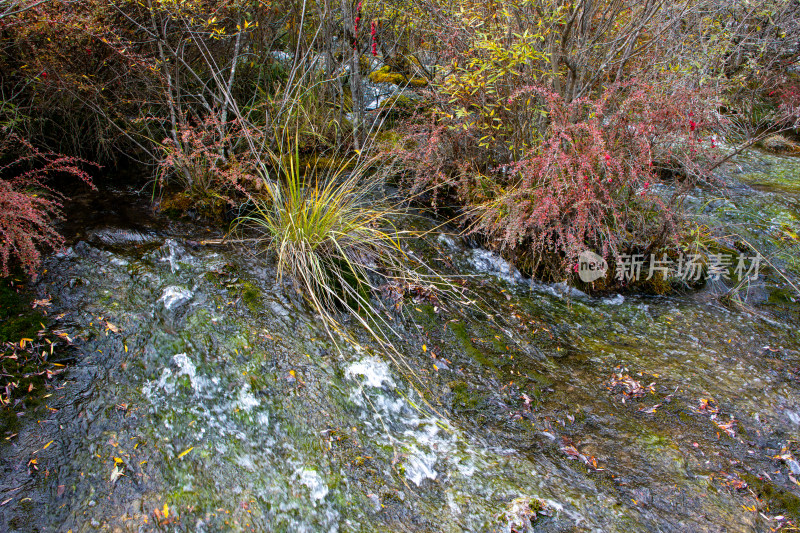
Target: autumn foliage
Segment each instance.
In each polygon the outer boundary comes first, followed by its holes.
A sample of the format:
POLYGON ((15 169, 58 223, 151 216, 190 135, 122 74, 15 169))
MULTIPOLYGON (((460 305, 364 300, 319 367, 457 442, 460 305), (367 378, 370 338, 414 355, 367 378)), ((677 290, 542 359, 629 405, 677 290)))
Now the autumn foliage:
POLYGON ((631 250, 644 251, 668 246, 680 237, 679 199, 723 159, 716 152, 721 144, 744 146, 779 131, 795 130, 799 119, 796 37, 800 29, 798 9, 788 0, 759 0, 757 8, 739 0, 679 2, 523 0, 448 3, 437 0, 381 2, 299 3, 292 0, 210 0, 202 2, 110 0, 18 0, 0 5, 0 125, 19 150, 2 153, 2 270, 17 258, 30 273, 40 257, 37 248, 59 245, 51 223, 58 217, 60 196, 47 189, 45 176, 63 172, 85 179, 80 162, 58 153, 110 163, 136 161, 185 208, 203 213, 204 202, 216 213, 263 190, 276 176, 268 154, 284 157, 287 146, 296 146, 304 162, 315 163, 354 153, 363 161, 375 155, 376 137, 387 139, 380 169, 405 185, 408 195, 436 207, 449 206, 468 230, 530 272, 564 278, 582 248, 591 248, 610 259, 631 250), (409 107, 420 103, 420 113, 399 125, 397 134, 384 135, 381 104, 402 102, 409 107), (417 81, 386 100, 371 94, 366 80, 387 85, 417 81))
POLYGON ((35 278, 41 259, 42 248, 58 249, 62 244, 62 238, 52 225, 60 216, 62 196, 46 185, 47 179, 58 174, 71 175, 91 184, 91 177, 81 166, 89 163, 77 158, 39 150, 24 140, 11 134, 0 145, 0 156, 10 157, 11 161, 0 166, 0 208, 0 275, 8 276, 13 265, 18 262, 25 273, 35 278))
MULTIPOLYGON (((583 97, 567 103, 562 96, 543 86, 520 87, 504 103, 509 110, 520 103, 546 117, 535 146, 514 152, 490 149, 482 129, 469 115, 459 120, 444 101, 439 101, 437 112, 409 127, 403 147, 393 150, 398 162, 406 171, 406 183, 415 194, 426 194, 434 204, 461 204, 470 232, 485 236, 489 246, 506 253, 535 272, 544 258, 549 268, 565 272, 586 247, 612 258, 631 249, 657 249, 674 243, 678 230, 673 208, 675 198, 705 177, 700 162, 715 157, 714 142, 708 131, 716 122, 699 93, 687 91, 682 95, 660 95, 653 86, 631 83, 611 86, 596 97, 583 97)), ((499 127, 492 140, 494 144, 508 145, 508 137, 499 127)), ((498 114, 501 124, 506 115, 498 114)))

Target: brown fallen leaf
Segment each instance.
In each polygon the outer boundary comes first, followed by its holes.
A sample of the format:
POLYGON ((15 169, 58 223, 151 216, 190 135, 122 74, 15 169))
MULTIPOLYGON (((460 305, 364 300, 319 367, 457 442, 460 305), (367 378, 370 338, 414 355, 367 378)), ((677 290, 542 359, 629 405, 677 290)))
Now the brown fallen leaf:
POLYGON ((700 405, 698 409, 701 412, 711 414, 718 414, 719 410, 714 404, 715 402, 711 399, 702 398, 700 401, 700 405))
POLYGON ((623 395, 623 404, 627 398, 640 398, 648 392, 655 393, 655 382, 651 383, 644 388, 640 382, 634 379, 626 373, 624 373, 624 369, 617 373, 612 374, 609 389, 616 391, 621 391, 623 395))
POLYGON ((727 434, 731 437, 735 437, 735 431, 733 428, 734 423, 736 422, 732 416, 728 423, 723 424, 715 420, 714 419, 714 423, 727 434))
POLYGON ((738 490, 743 490, 747 488, 748 484, 739 478, 738 474, 734 473, 735 474, 725 474, 726 479, 725 484, 729 487, 738 490))
POLYGON ((52 297, 48 297, 46 298, 33 300, 32 304, 32 308, 35 309, 39 307, 49 307, 53 304, 51 303, 52 297))

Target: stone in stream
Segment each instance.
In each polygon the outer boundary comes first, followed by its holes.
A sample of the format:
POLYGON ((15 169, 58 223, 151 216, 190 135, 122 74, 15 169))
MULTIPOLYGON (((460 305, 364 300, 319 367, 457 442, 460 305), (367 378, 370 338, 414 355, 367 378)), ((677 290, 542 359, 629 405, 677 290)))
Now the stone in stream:
POLYGON ((166 310, 170 311, 188 302, 193 296, 192 291, 181 287, 171 286, 167 286, 158 301, 163 303, 166 310))

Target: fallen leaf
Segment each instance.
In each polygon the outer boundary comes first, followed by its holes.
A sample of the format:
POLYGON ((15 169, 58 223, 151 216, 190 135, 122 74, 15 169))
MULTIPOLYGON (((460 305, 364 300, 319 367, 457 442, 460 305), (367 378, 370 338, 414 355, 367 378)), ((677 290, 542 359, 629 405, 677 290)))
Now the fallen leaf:
POLYGON ((48 297, 48 298, 41 299, 37 299, 33 300, 32 304, 32 308, 35 309, 38 307, 48 307, 52 305, 51 301, 52 297, 48 297))
POLYGON ((118 478, 124 476, 124 466, 121 470, 116 464, 110 476, 110 481, 113 485, 118 479, 118 478))
POLYGON ((178 455, 177 459, 180 459, 192 451, 194 447, 191 447, 186 450, 182 452, 178 455))
POLYGON ((723 430, 731 437, 735 437, 735 431, 733 428, 734 423, 736 422, 732 416, 728 423, 723 424, 714 420, 714 422, 719 428, 723 430))

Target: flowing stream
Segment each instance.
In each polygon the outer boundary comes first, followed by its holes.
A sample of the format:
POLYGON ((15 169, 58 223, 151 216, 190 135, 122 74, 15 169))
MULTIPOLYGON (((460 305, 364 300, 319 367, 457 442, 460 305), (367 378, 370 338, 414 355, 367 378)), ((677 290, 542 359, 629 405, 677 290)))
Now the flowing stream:
MULTIPOLYGON (((67 370, 55 378, 42 409, 26 418, 18 435, 0 445, 0 528, 4 531, 718 531, 768 531, 800 521, 800 344, 797 295, 775 270, 740 291, 744 305, 721 304, 719 282, 685 295, 589 297, 558 285, 531 283, 498 257, 484 250, 471 250, 457 237, 440 235, 413 244, 412 253, 450 273, 469 290, 441 303, 409 288, 401 310, 388 312, 397 333, 397 353, 381 349, 353 325, 345 324, 336 347, 287 279, 278 280, 272 259, 254 253, 252 243, 207 244, 220 234, 201 225, 169 221, 151 212, 147 197, 120 190, 79 196, 69 208, 69 249, 49 259, 36 290, 53 301, 47 313, 74 345, 61 356, 67 370), (39 469, 32 473, 27 465, 35 457, 39 469)), ((725 169, 726 191, 703 190, 688 201, 700 221, 723 228, 735 226, 778 267, 796 276, 800 204, 800 161, 751 152, 725 169)))

